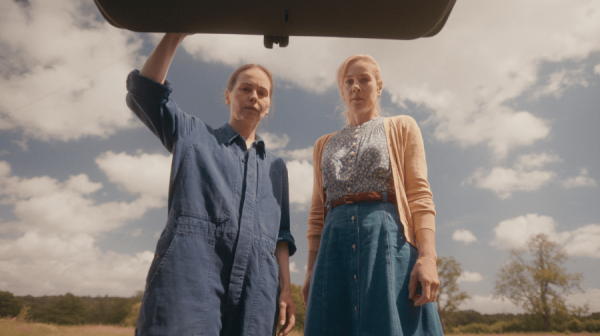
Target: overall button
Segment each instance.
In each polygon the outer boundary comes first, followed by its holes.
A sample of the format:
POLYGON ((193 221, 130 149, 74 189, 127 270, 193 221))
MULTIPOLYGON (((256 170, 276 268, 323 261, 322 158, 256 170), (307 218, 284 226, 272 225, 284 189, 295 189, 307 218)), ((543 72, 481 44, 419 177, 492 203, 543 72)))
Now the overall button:
POLYGON ((357 279, 357 275, 355 273, 354 278, 356 282, 357 279))
POLYGON ((354 250, 356 249, 356 245, 354 243, 352 246, 353 251, 354 250))
POLYGON ((351 220, 354 221, 355 217, 353 216, 352 215, 351 220))

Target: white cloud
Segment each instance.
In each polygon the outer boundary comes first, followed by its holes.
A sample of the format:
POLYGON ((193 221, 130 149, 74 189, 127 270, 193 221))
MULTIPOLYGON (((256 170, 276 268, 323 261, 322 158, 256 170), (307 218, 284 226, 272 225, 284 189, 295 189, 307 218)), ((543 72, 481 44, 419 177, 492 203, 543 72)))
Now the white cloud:
POLYGON ((465 229, 461 229, 455 231, 452 236, 452 239, 456 241, 464 242, 464 243, 468 244, 472 242, 477 241, 477 239, 473 234, 471 231, 465 229))
POLYGON ((464 282, 479 282, 483 280, 483 278, 481 274, 477 272, 475 272, 463 271, 457 280, 457 283, 464 282))
POLYGON ((540 234, 541 233, 546 234, 552 239, 556 239, 557 235, 555 229, 555 222, 553 218, 548 216, 540 216, 537 214, 526 214, 528 215, 518 217, 500 222, 499 225, 494 228, 495 237, 491 243, 492 245, 502 249, 523 248, 528 240, 532 235, 540 234))
POLYGON ((295 262, 290 262, 289 265, 289 271, 292 273, 299 273, 299 271, 297 267, 295 262))
POLYGON ((586 226, 579 228, 564 235, 565 249, 568 254, 572 255, 595 258, 600 258, 600 224, 591 224, 586 226))
POLYGON ((600 64, 599 64, 594 67, 594 71, 596 74, 600 74, 600 64))
POLYGON ((565 188, 586 187, 596 187, 597 185, 597 181, 592 178, 588 176, 588 172, 587 169, 581 169, 580 175, 576 177, 569 178, 563 181, 562 184, 565 188))
POLYGON ((600 289, 596 288, 587 288, 584 293, 577 293, 569 295, 566 300, 568 304, 580 307, 586 304, 588 304, 591 313, 600 312, 600 289))
POLYGON ((549 163, 561 160, 556 156, 544 154, 535 154, 523 155, 518 158, 513 168, 496 167, 489 171, 482 169, 477 170, 466 180, 462 183, 469 184, 474 184, 477 188, 490 190, 497 194, 500 198, 505 199, 510 198, 515 191, 533 191, 538 189, 551 182, 556 175, 553 171, 543 170, 538 169, 549 163))
POLYGON ((558 156, 545 153, 539 154, 530 154, 522 155, 517 159, 515 164, 515 168, 519 170, 538 169, 543 168, 546 164, 551 163, 558 162, 562 161, 558 156))
POLYGON ((314 176, 313 167, 307 160, 294 160, 286 163, 288 169, 290 196, 290 203, 295 203, 301 205, 309 205, 312 199, 313 183, 314 176))
POLYGON ((28 137, 44 140, 57 139, 65 141, 90 136, 105 137, 120 129, 138 126, 125 104, 125 80, 127 73, 135 66, 138 51, 141 47, 141 39, 131 32, 111 27, 108 23, 97 20, 97 11, 91 10, 93 3, 81 0, 72 0, 53 2, 39 0, 9 1, 0 4, 0 48, 3 52, 0 68, 0 130, 20 130, 28 137))
POLYGON ((548 235, 551 240, 563 245, 568 255, 596 258, 600 258, 600 224, 592 224, 581 227, 571 231, 556 232, 556 221, 552 217, 533 214, 526 214, 528 215, 518 217, 500 222, 494 229, 495 237, 490 244, 501 249, 523 248, 528 240, 533 235, 542 233, 548 235))
POLYGON ((106 175, 110 181, 118 185, 131 193, 144 195, 146 197, 153 197, 161 199, 167 197, 172 156, 168 155, 142 153, 136 156, 129 155, 123 152, 117 154, 111 151, 99 155, 96 159, 96 163, 106 175))
POLYGON ((289 142, 289 137, 287 134, 279 135, 267 132, 264 132, 259 134, 263 139, 265 143, 266 148, 270 150, 275 150, 283 148, 285 148, 289 142))
MULTIPOLYGON (((143 193, 131 202, 97 202, 94 197, 103 189, 102 183, 91 182, 86 174, 73 175, 63 181, 46 176, 23 178, 12 174, 10 164, 0 160, 0 204, 11 208, 15 219, 9 222, 2 222, 1 228, 17 237, 0 239, 0 287, 19 295, 49 295, 69 292, 79 295, 114 295, 129 296, 144 288, 145 275, 154 254, 149 251, 139 252, 132 255, 100 250, 96 245, 96 236, 122 227, 131 220, 138 219, 150 209, 165 206, 166 188, 156 181, 156 174, 163 176, 168 156, 142 154, 135 156, 106 152, 98 158, 98 163, 110 179, 131 193, 143 193), (139 173, 142 167, 155 172, 148 174, 139 173)), ((138 228, 131 231, 133 237, 143 233, 138 228)), ((168 169, 164 179, 168 180, 168 169)))
POLYGON ((276 153, 284 158, 288 159, 301 161, 304 160, 308 161, 312 163, 313 159, 313 154, 314 148, 315 147, 311 146, 306 148, 293 150, 280 150, 276 153))
POLYGON ((2 204, 12 206, 16 221, 10 225, 6 223, 5 228, 9 227, 23 231, 33 229, 49 233, 82 233, 93 234, 109 231, 120 227, 130 220, 140 218, 148 209, 163 206, 163 202, 159 199, 147 196, 142 196, 131 202, 111 202, 99 203, 94 200, 93 194, 102 188, 102 184, 89 181, 88 175, 82 174, 70 176, 67 180, 62 182, 47 176, 36 177, 28 179, 10 175, 10 166, 4 161, 0 166, 0 194, 2 204))
POLYGON ((524 312, 522 308, 515 305, 507 299, 495 298, 491 295, 486 296, 478 295, 474 295, 469 299, 465 300, 465 302, 458 307, 462 310, 474 310, 479 312, 483 314, 490 314, 507 313, 518 314, 524 312))
POLYGON ((506 199, 512 197, 512 192, 519 191, 533 191, 538 189, 550 182, 556 173, 549 171, 544 171, 536 170, 526 172, 508 168, 498 167, 494 167, 489 173, 484 170, 477 170, 467 181, 467 183, 473 183, 476 187, 493 191, 502 199, 506 199))
POLYGON ((537 86, 542 85, 544 95, 556 95, 570 85, 580 84, 584 80, 571 73, 553 75, 548 84, 539 74, 540 63, 571 60, 581 64, 593 52, 600 50, 600 3, 594 0, 556 1, 550 4, 542 0, 523 2, 516 0, 480 1, 473 0, 457 3, 445 28, 436 37, 409 41, 291 37, 288 48, 264 49, 261 36, 199 35, 184 40, 183 48, 198 59, 235 66, 243 62, 258 62, 264 64, 278 77, 315 92, 320 92, 334 84, 334 74, 341 61, 353 54, 371 54, 381 65, 385 88, 399 106, 409 101, 432 109, 434 115, 428 120, 437 126, 434 135, 438 140, 456 142, 464 146, 486 144, 500 157, 513 147, 529 145, 549 134, 549 123, 527 111, 513 110, 506 102, 526 94, 535 94, 537 86), (539 16, 539 8, 544 8, 545 15, 539 16))
POLYGON ((56 295, 70 292, 76 295, 107 295, 130 296, 143 289, 146 274, 154 254, 149 251, 139 252, 134 255, 121 254, 113 252, 103 252, 94 245, 94 238, 86 234, 67 235, 53 234, 42 235, 35 231, 28 231, 22 237, 13 240, 5 239, 0 239, 0 287, 17 295, 56 295))
POLYGON ((549 95, 559 98, 567 88, 578 86, 588 87, 589 83, 585 78, 584 68, 580 67, 579 69, 571 70, 562 69, 551 74, 545 86, 540 87, 534 92, 533 96, 536 98, 549 95))

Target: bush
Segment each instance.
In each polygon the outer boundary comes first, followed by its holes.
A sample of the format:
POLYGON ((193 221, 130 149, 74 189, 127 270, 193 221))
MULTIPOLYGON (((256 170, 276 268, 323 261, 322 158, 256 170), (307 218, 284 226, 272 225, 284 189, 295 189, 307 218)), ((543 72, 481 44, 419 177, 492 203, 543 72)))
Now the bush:
POLYGON ((463 326, 457 328, 459 332, 464 333, 474 333, 479 334, 483 333, 487 334, 491 333, 491 329, 488 325, 481 323, 474 323, 463 326))
POLYGON ((122 323, 125 326, 136 327, 137 323, 139 312, 141 305, 141 301, 132 305, 128 314, 124 319, 122 323))
POLYGON ((583 329, 588 332, 593 333, 595 333, 600 332, 600 319, 595 320, 591 319, 583 322, 583 329))
POLYGON ((21 310, 22 302, 11 293, 7 291, 0 291, 0 317, 16 317, 21 310))

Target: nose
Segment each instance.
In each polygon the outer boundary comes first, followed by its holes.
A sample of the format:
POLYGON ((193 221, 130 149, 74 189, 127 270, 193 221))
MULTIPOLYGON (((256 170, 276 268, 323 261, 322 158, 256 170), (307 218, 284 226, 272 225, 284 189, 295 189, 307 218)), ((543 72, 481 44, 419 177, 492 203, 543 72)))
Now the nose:
POLYGON ((360 91, 360 88, 358 84, 356 83, 355 82, 352 86, 352 92, 355 92, 360 91))
POLYGON ((251 100, 249 101, 256 102, 258 100, 257 91, 255 90, 253 90, 249 98, 251 100))

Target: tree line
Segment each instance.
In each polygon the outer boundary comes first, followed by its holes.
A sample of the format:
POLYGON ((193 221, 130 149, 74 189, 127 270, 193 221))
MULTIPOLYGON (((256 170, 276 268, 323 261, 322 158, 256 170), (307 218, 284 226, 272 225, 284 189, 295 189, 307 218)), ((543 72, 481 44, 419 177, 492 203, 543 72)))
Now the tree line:
POLYGON ((30 296, 14 296, 11 292, 0 291, 0 317, 17 317, 23 320, 62 325, 74 325, 93 324, 135 326, 141 302, 142 294, 140 293, 128 298, 116 297, 93 297, 85 296, 81 297, 68 293, 64 295, 36 297, 30 296))
MULTIPOLYGON (((508 261, 501 266, 495 280, 494 295, 499 298, 504 298, 523 308, 525 314, 481 314, 473 310, 462 311, 458 308, 470 297, 467 293, 459 289, 458 280, 462 272, 460 264, 452 257, 440 257, 437 262, 440 284, 437 307, 445 333, 499 333, 549 331, 569 332, 600 332, 600 313, 589 314, 588 306, 569 306, 566 302, 566 296, 581 289, 579 285, 583 277, 581 273, 568 273, 564 264, 569 259, 560 245, 551 241, 548 236, 542 234, 530 237, 525 248, 511 250, 508 261)), ((64 295, 36 297, 28 296, 18 297, 8 292, 0 292, 0 317, 17 317, 24 320, 64 325, 95 324, 135 326, 142 298, 142 291, 129 298, 113 297, 79 297, 68 293, 64 295)), ((301 287, 292 283, 292 295, 297 309, 296 330, 302 331, 305 318, 305 309, 300 292, 301 287)))

